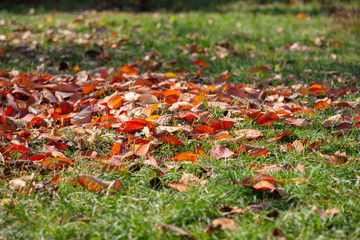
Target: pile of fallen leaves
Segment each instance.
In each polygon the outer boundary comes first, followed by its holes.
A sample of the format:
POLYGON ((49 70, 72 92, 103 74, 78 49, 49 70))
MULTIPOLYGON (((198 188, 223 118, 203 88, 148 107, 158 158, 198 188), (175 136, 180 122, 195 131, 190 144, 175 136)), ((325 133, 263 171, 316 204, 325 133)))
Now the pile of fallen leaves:
MULTIPOLYGON (((121 181, 106 182, 89 175, 78 175, 74 177, 66 177, 66 173, 72 171, 80 159, 87 159, 103 164, 103 171, 116 171, 127 167, 131 171, 135 171, 144 166, 152 167, 159 175, 164 175, 179 162, 195 162, 203 158, 210 158, 214 161, 244 155, 250 158, 271 155, 266 145, 254 145, 254 141, 264 139, 268 144, 279 142, 278 151, 300 153, 305 151, 316 153, 321 160, 332 165, 342 166, 357 159, 351 159, 342 151, 329 156, 319 151, 320 145, 333 139, 323 139, 313 142, 308 138, 291 142, 283 140, 294 134, 289 128, 305 128, 314 123, 303 116, 313 115, 318 111, 331 108, 339 113, 320 123, 325 127, 333 128, 333 138, 341 138, 360 126, 360 115, 343 113, 353 112, 359 107, 360 101, 347 102, 339 101, 340 97, 359 90, 355 87, 345 86, 338 89, 316 83, 309 85, 304 84, 271 86, 271 79, 266 83, 250 85, 229 83, 225 81, 231 74, 220 75, 214 83, 201 83, 198 79, 208 64, 199 60, 192 63, 200 70, 193 76, 183 68, 176 72, 158 73, 149 71, 141 75, 136 65, 125 65, 118 70, 101 68, 90 72, 80 71, 73 74, 52 75, 46 74, 29 75, 15 71, 0 71, 0 155, 3 179, 6 179, 11 187, 27 193, 51 187, 55 191, 57 185, 67 182, 80 185, 91 191, 98 192, 106 191, 106 195, 112 195, 121 189, 121 181), (178 147, 191 146, 192 151, 182 152, 171 157, 158 159, 153 153, 161 144, 169 144, 178 147), (100 136, 106 136, 113 141, 106 156, 96 152, 92 146, 102 144, 99 140, 100 136), (261 129, 276 123, 282 124, 284 130, 275 132, 275 137, 266 140, 261 129), (69 159, 65 154, 66 150, 81 150, 81 154, 74 159, 69 159), (34 173, 48 176, 42 183, 35 183, 34 173), (253 120, 254 129, 242 127, 242 121, 253 120), (317 97, 316 103, 309 103, 302 98, 309 95, 317 97), (205 142, 213 145, 211 151, 206 151, 202 146, 205 142), (220 110, 221 114, 215 116, 214 112, 220 110), (74 137, 69 139, 69 132, 74 137)), ((300 163, 296 166, 284 165, 262 165, 253 163, 248 165, 257 174, 242 180, 233 179, 233 182, 258 191, 264 191, 281 197, 284 193, 280 185, 285 181, 306 181, 309 179, 276 179, 268 174, 283 169, 293 171, 305 172, 304 166, 300 163)), ((204 168, 201 176, 185 172, 181 179, 166 183, 156 177, 149 182, 152 188, 167 187, 182 191, 187 191, 196 185, 206 185, 208 177, 217 176, 211 170, 204 168)), ((233 223, 218 219, 206 230, 210 232, 221 227, 234 228, 233 223)))

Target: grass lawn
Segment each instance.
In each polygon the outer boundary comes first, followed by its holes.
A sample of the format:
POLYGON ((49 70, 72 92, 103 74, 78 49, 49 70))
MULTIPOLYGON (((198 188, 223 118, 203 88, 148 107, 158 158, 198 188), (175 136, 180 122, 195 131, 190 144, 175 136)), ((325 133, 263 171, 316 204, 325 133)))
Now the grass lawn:
MULTIPOLYGON (((0 239, 172 239, 187 238, 177 232, 157 225, 162 223, 177 226, 199 239, 278 239, 282 236, 288 239, 360 239, 360 56, 360 40, 359 3, 353 3, 328 10, 316 4, 298 5, 269 4, 259 5, 242 2, 223 6, 217 11, 131 13, 110 11, 65 12, 36 9, 34 14, 23 14, 29 9, 0 9, 0 150, 0 239), (177 131, 170 135, 184 142, 181 146, 166 143, 153 132, 156 146, 143 154, 136 151, 143 141, 151 139, 143 130, 133 134, 131 142, 127 131, 116 131, 117 127, 106 128, 85 123, 73 123, 66 128, 54 120, 54 109, 64 108, 61 102, 72 102, 75 113, 90 107, 88 101, 95 99, 101 109, 101 100, 115 93, 123 97, 124 103, 131 102, 123 96, 127 92, 159 94, 169 88, 181 90, 192 98, 192 103, 203 103, 201 113, 208 112, 211 119, 230 121, 236 128, 227 131, 226 136, 238 137, 238 141, 215 141, 212 134, 194 134, 193 129, 210 123, 177 118, 157 126, 189 127, 191 131, 177 131), (42 76, 45 80, 35 83, 40 85, 75 82, 84 88, 85 83, 96 84, 99 94, 78 91, 84 102, 80 103, 66 97, 65 91, 31 85, 26 85, 31 77, 18 73, 42 76), (78 174, 87 174, 105 181, 119 180, 122 185, 113 196, 90 191, 74 183, 78 174), (131 65, 142 77, 151 72, 160 79, 156 86, 127 86, 124 90, 120 69, 125 65, 131 65), (55 168, 43 161, 31 165, 29 157, 56 151, 59 155, 52 157, 70 159, 75 165, 55 168), (259 173, 270 175, 278 180, 269 189, 244 186, 240 181, 259 173), (180 192, 164 185, 181 180, 184 173, 194 174, 207 181, 180 192), (222 75, 228 76, 229 88, 240 83, 248 97, 261 92, 262 97, 245 99, 225 96, 225 81, 214 83, 222 75), (121 160, 109 160, 115 141, 121 141, 137 154, 121 160), (260 115, 275 111, 275 106, 290 104, 295 104, 276 113, 281 119, 263 120, 270 125, 259 123, 260 115), (232 152, 243 149, 230 157, 217 159, 213 156, 215 144, 225 146, 232 152), (172 161, 175 156, 184 152, 196 151, 200 148, 204 151, 193 161, 172 161), (47 121, 28 124, 21 112, 24 108, 47 121), (252 138, 238 134, 241 129, 259 130, 263 136, 252 138), (33 174, 33 178, 22 188, 9 182, 33 174), (235 221, 235 226, 219 225, 211 221, 219 218, 229 218, 235 221), (96 151, 97 157, 79 158, 84 151, 96 151), (75 125, 82 129, 90 129, 94 135, 76 132, 75 125), (13 149, 14 144, 26 146, 31 152, 13 149), (299 126, 290 119, 305 119, 305 126, 299 126), (66 141, 55 140, 45 134, 64 136, 66 141), (55 94, 55 90, 64 94, 54 100, 46 94, 55 94), (228 107, 210 105, 213 102, 228 102, 228 107), (7 129, 10 120, 16 123, 17 129, 7 129), (148 163, 150 155, 156 160, 157 167, 148 163), (237 209, 245 209, 243 214, 228 214, 237 209), (261 146, 270 152, 266 154, 253 146, 261 146), (19 137, 25 130, 31 133, 30 137, 19 137), (39 99, 28 97, 40 91, 39 99), (117 165, 112 171, 106 168, 109 164, 117 165), (212 224, 212 233, 203 230, 212 224), (152 182, 162 181, 157 188, 152 182), (185 85, 191 81, 198 85, 185 85), (292 134, 282 134, 285 129, 292 134), (281 196, 275 192, 284 190, 281 196), (297 150, 298 142, 303 148, 297 150), (38 110, 29 110, 29 105, 38 110), (278 140, 269 140, 281 135, 278 140), (325 123, 331 116, 337 116, 325 123)), ((180 110, 171 110, 172 102, 158 107, 151 115, 174 114, 180 110)), ((121 116, 114 108, 109 110, 97 110, 97 115, 90 115, 92 120, 108 115, 121 116)), ((133 101, 138 108, 145 107, 144 103, 133 101)), ((134 109, 129 117, 139 117, 134 109)))

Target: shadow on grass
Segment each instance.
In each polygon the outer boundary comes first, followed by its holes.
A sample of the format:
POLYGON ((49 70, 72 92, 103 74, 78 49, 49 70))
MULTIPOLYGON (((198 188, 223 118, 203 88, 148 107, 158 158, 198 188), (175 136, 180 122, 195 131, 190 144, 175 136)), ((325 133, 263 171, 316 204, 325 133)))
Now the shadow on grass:
POLYGON ((33 7, 36 9, 43 11, 51 11, 54 9, 61 11, 70 11, 68 12, 87 10, 110 10, 131 11, 142 12, 163 10, 172 11, 190 11, 194 10, 213 11, 217 11, 219 6, 230 3, 237 2, 237 0, 160 0, 106 0, 102 1, 94 0, 60 0, 56 1, 52 0, 47 1, 43 0, 25 1, 27 0, 4 0, 0 4, 0 8, 10 12, 19 13, 26 13, 29 9, 33 7))
MULTIPOLYGON (((40 11, 46 12, 56 10, 61 11, 65 11, 102 10, 110 10, 129 11, 142 12, 157 11, 161 10, 178 12, 181 11, 195 11, 199 10, 212 12, 217 11, 233 10, 229 4, 238 2, 253 6, 254 6, 250 11, 254 14, 282 15, 287 13, 292 14, 299 12, 299 7, 296 3, 296 1, 286 0, 229 0, 144 0, 105 0, 101 1, 95 0, 35 0, 31 1, 23 0, 2 0, 0 3, 0 9, 15 13, 26 13, 32 7, 40 11)), ((338 1, 322 1, 308 0, 304 3, 309 3, 314 2, 319 4, 311 4, 315 6, 307 11, 310 15, 317 15, 330 11, 334 6, 338 5, 338 1)), ((350 3, 350 0, 340 1, 343 3, 350 3)))

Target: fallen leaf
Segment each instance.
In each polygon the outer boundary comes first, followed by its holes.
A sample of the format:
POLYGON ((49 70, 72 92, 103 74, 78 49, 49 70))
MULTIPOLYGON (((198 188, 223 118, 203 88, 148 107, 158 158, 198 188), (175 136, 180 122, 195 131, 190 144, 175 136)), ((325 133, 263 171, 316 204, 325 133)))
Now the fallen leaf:
POLYGON ((263 137, 263 133, 261 131, 253 129, 242 129, 240 130, 236 130, 235 129, 234 134, 241 138, 244 138, 250 141, 256 139, 264 138, 263 137))
POLYGON ((115 96, 111 97, 108 101, 107 104, 110 109, 116 109, 120 108, 120 107, 123 103, 123 97, 119 96, 115 96))
POLYGON ((160 227, 165 230, 168 230, 179 233, 182 236, 186 237, 190 239, 195 239, 193 235, 186 231, 176 226, 163 223, 159 222, 157 222, 154 224, 160 227))
POLYGON ((212 220, 212 224, 205 228, 205 233, 211 233, 215 230, 221 229, 224 230, 234 230, 238 228, 238 226, 236 222, 233 219, 229 218, 219 218, 212 220))
POLYGON ((234 155, 234 152, 227 148, 221 145, 214 145, 210 152, 210 157, 213 157, 218 160, 219 159, 228 158, 234 155))
POLYGON ((181 182, 177 181, 174 181, 170 182, 171 183, 165 185, 165 187, 174 189, 178 191, 178 192, 182 192, 190 190, 191 188, 187 185, 181 182))
POLYGON ((296 18, 299 19, 307 19, 310 17, 306 14, 304 13, 300 13, 296 15, 296 18))

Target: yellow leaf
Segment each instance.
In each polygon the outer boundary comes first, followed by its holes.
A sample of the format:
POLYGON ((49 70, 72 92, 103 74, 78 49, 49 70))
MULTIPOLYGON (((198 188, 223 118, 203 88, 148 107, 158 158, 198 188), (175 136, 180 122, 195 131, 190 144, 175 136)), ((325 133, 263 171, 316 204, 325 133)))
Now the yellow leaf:
POLYGON ((171 72, 167 72, 166 74, 165 72, 165 76, 168 78, 177 78, 179 77, 175 74, 171 72))
POLYGON ((159 118, 161 116, 159 115, 152 115, 147 118, 145 119, 148 120, 155 120, 159 118))

